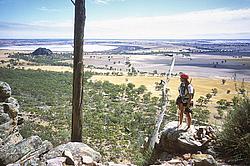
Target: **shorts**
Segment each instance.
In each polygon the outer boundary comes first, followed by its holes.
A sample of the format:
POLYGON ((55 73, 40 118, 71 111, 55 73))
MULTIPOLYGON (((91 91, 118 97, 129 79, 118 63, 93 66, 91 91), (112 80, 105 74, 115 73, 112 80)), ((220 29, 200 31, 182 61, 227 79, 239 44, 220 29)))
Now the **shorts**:
POLYGON ((184 111, 185 114, 190 113, 192 113, 192 110, 190 108, 186 107, 184 111))
MULTIPOLYGON (((186 105, 187 106, 187 102, 183 102, 183 101, 180 96, 176 99, 176 105, 180 105, 178 104, 182 103, 184 107, 185 107, 187 108, 185 108, 184 112, 185 114, 190 113, 192 113, 192 111, 189 107, 186 107, 186 105)), ((190 105, 193 106, 193 102, 191 102, 190 105)))
POLYGON ((181 97, 180 95, 176 100, 176 105, 179 105, 181 103, 184 105, 182 106, 187 106, 187 102, 183 102, 182 98, 181 97))

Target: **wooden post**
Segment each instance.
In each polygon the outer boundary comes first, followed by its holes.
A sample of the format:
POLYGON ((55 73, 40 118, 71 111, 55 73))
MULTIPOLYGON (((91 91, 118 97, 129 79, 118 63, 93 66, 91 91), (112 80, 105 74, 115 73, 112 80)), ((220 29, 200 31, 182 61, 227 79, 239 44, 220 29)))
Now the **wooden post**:
POLYGON ((84 74, 83 67, 83 49, 84 29, 86 16, 85 15, 85 0, 76 0, 75 3, 75 15, 74 36, 74 56, 73 83, 72 114, 72 122, 71 141, 74 142, 82 142, 82 127, 83 117, 82 112, 83 102, 82 104, 83 98, 83 72, 84 74))

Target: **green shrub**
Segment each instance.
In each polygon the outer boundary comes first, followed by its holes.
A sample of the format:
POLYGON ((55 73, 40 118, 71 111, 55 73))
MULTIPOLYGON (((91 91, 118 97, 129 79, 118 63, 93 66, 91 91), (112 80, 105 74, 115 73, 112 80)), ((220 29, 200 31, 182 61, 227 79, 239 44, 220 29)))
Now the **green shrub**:
POLYGON ((209 110, 201 108, 202 107, 195 107, 197 108, 193 108, 193 113, 192 115, 195 120, 197 120, 197 122, 195 123, 202 124, 204 122, 208 122, 209 117, 210 113, 209 110))
POLYGON ((228 102, 228 101, 224 99, 220 99, 220 100, 216 102, 218 104, 218 108, 225 110, 228 109, 229 105, 230 107, 230 102, 228 102))
POLYGON ((240 99, 237 104, 235 103, 234 107, 228 114, 224 123, 222 132, 220 133, 219 134, 218 149, 221 153, 224 156, 229 158, 234 161, 243 162, 249 164, 250 164, 250 110, 250 99, 248 98, 243 98, 245 99, 240 99))
POLYGON ((206 93, 206 97, 208 101, 212 98, 212 96, 209 92, 207 95, 206 93))
POLYGON ((220 117, 221 119, 223 117, 224 113, 223 109, 218 108, 217 110, 218 114, 220 117))
POLYGON ((217 88, 213 88, 211 93, 212 93, 215 97, 218 92, 218 89, 217 88))
POLYGON ((203 107, 208 107, 206 106, 208 103, 209 99, 204 97, 205 96, 200 96, 197 100, 196 102, 199 104, 196 106, 203 107))
MULTIPOLYGON (((84 105, 83 110, 83 141, 101 153, 104 160, 109 161, 120 162, 124 160, 128 160, 135 164, 142 165, 147 159, 141 151, 141 147, 144 142, 144 138, 149 137, 153 130, 155 122, 155 117, 158 107, 161 102, 159 98, 153 96, 142 86, 136 89, 135 85, 130 83, 121 85, 115 85, 107 81, 102 82, 100 81, 95 82, 87 79, 91 77, 91 73, 84 72, 84 96, 83 101, 84 105)), ((55 147, 60 144, 70 140, 71 114, 72 73, 60 73, 54 72, 12 69, 4 69, 0 68, 0 79, 9 83, 13 92, 12 96, 18 99, 21 107, 20 111, 28 115, 32 115, 20 128, 20 132, 25 138, 34 135, 38 135, 43 139, 47 139, 52 142, 55 147)))

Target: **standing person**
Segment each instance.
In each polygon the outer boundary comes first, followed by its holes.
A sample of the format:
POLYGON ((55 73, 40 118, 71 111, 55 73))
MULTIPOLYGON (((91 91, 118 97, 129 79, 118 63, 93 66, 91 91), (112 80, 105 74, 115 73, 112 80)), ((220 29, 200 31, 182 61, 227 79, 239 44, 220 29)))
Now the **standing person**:
POLYGON ((183 119, 183 113, 185 113, 187 122, 187 126, 186 130, 188 130, 190 128, 192 119, 191 120, 191 115, 192 111, 190 108, 192 105, 192 101, 191 101, 193 97, 194 91, 193 87, 192 86, 189 81, 188 82, 189 76, 186 74, 182 73, 181 75, 180 73, 180 81, 181 81, 180 85, 178 89, 179 93, 179 95, 176 101, 177 106, 178 104, 179 111, 178 124, 178 128, 181 127, 183 119))

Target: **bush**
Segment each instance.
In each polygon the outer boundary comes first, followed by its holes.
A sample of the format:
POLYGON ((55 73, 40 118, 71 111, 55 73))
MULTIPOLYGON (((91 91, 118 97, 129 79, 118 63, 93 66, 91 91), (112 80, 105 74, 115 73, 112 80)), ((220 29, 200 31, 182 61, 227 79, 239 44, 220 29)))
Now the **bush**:
POLYGON ((209 92, 207 95, 206 93, 206 97, 208 101, 212 98, 212 96, 209 92))
POLYGON ((199 104, 196 106, 203 107, 208 107, 206 106, 208 103, 209 99, 204 97, 205 96, 200 96, 196 102, 199 104))
POLYGON ((235 162, 243 162, 248 165, 250 164, 250 110, 250 99, 248 98, 243 98, 245 99, 240 99, 238 103, 234 105, 234 107, 229 113, 223 126, 223 131, 219 134, 218 149, 224 157, 227 157, 231 159, 235 162))
POLYGON ((218 114, 220 117, 221 119, 223 117, 224 113, 223 109, 219 109, 221 108, 217 109, 218 114))
POLYGON ((226 82, 226 80, 224 79, 222 79, 222 84, 223 86, 226 82))
MULTIPOLYGON (((141 166, 147 159, 141 151, 141 147, 144 143, 144 139, 150 136, 154 128, 156 113, 161 102, 158 97, 152 97, 151 93, 146 90, 143 86, 136 88, 134 84, 130 83, 121 85, 116 85, 105 81, 103 82, 99 81, 95 82, 87 79, 93 74, 86 72, 84 74, 84 94, 83 101, 84 105, 83 110, 83 142, 96 149, 102 154, 104 160, 109 161, 120 162, 124 160, 128 160, 141 166)), ((0 69, 0 80, 7 82, 11 85, 13 92, 12 96, 18 99, 22 109, 20 110, 32 115, 20 128, 20 133, 26 138, 34 134, 38 135, 43 139, 47 139, 52 142, 55 146, 70 140, 71 114, 72 73, 60 73, 54 72, 26 70, 12 69, 0 69)))
POLYGON ((212 93, 215 97, 218 92, 217 88, 213 88, 211 93, 212 93))
POLYGON ((203 124, 204 122, 208 122, 208 121, 210 114, 209 110, 201 108, 202 107, 197 107, 193 109, 193 115, 192 115, 195 120, 198 121, 195 123, 199 124, 203 124))
POLYGON ((230 102, 228 102, 228 101, 224 99, 220 99, 220 100, 216 102, 218 104, 218 108, 224 110, 228 109, 229 105, 230 107, 230 102))

